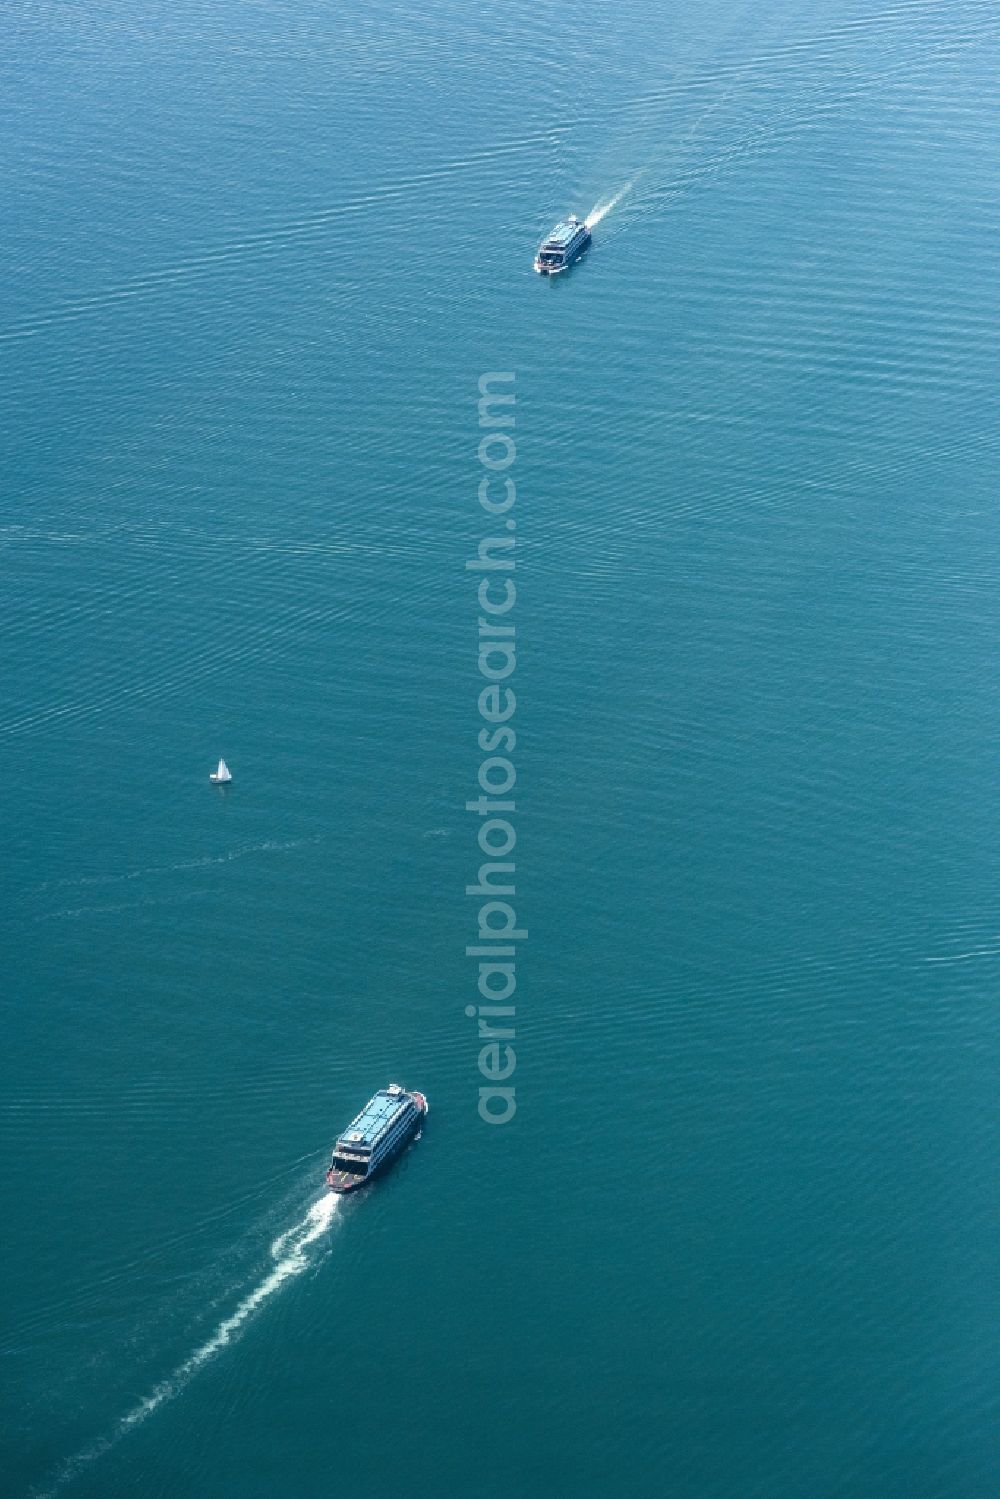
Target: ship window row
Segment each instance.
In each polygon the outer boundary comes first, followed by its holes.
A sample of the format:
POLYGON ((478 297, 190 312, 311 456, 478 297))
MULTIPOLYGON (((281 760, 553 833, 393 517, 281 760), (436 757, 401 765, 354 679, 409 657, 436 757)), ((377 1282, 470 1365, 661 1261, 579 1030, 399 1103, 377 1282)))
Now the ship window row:
POLYGON ((405 1131, 406 1127, 410 1121, 406 1116, 399 1122, 378 1145, 372 1155, 380 1158, 405 1131))
POLYGON ((378 1130, 371 1137, 365 1141, 366 1146, 374 1148, 387 1130, 391 1129, 399 1115, 395 1115, 387 1121, 379 1126, 378 1130))
MULTIPOLYGON (((412 1109, 406 1109, 392 1125, 388 1129, 384 1139, 389 1140, 402 1127, 406 1125, 410 1120, 412 1113, 412 1109)), ((382 1139, 377 1139, 374 1143, 374 1148, 382 1143, 382 1139)))
POLYGON ((403 1132, 403 1128, 395 1128, 379 1145, 375 1153, 381 1155, 403 1132))

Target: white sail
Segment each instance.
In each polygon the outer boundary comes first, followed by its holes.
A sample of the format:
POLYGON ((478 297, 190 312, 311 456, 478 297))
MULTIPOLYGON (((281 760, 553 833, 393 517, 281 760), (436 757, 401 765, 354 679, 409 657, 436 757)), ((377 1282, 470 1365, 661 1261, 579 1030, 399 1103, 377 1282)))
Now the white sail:
POLYGON ((231 774, 224 759, 220 759, 217 771, 217 778, 220 780, 231 780, 231 774))

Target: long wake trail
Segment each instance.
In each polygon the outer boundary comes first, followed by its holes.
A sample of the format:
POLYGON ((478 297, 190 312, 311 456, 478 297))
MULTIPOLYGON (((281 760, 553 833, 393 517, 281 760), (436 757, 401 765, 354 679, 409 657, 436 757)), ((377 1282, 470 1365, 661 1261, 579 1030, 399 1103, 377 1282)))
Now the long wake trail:
POLYGON ((218 1324, 211 1336, 119 1420, 108 1434, 82 1449, 63 1464, 53 1479, 36 1492, 36 1499, 51 1499, 85 1467, 107 1452, 164 1404, 179 1395, 202 1368, 237 1337, 245 1325, 288 1280, 299 1275, 314 1262, 308 1250, 327 1233, 340 1206, 340 1199, 330 1192, 314 1203, 300 1221, 273 1241, 269 1249, 274 1266, 240 1301, 232 1313, 218 1324))

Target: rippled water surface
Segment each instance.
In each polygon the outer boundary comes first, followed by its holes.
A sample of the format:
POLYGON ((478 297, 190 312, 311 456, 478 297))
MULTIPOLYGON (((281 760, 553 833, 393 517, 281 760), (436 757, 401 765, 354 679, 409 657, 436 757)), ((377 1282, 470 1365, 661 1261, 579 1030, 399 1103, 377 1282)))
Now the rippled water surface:
POLYGON ((4 854, 4 1494, 159 1499, 418 1493, 769 1499, 986 1499, 1000 1491, 995 1293, 1000 835, 997 764, 1000 14, 979 0, 495 4, 67 0, 7 8, 2 59, 0 359, 4 854), (476 382, 483 370, 517 371, 518 911, 530 934, 519 965, 517 1119, 501 1130, 478 1121, 472 937, 477 749, 475 589, 463 564, 479 543, 476 382), (318 1191, 328 1144, 373 1089, 395 1076, 431 1097, 425 1135, 375 1191, 334 1204, 318 1191), (532 274, 536 241, 558 216, 611 202, 585 261, 555 282, 532 274), (206 784, 219 753, 237 775, 226 794, 206 784))

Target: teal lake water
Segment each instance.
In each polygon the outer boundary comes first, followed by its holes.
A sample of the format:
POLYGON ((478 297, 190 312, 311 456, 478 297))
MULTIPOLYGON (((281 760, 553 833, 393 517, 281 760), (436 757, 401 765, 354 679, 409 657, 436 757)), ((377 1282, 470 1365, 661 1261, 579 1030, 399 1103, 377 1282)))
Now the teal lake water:
POLYGON ((980 0, 527 5, 71 0, 9 11, 3 48, 0 291, 3 897, 3 1494, 91 1499, 372 1499, 402 1485, 423 1495, 707 1499, 993 1499, 1000 1489, 996 1291, 1000 929, 998 411, 1000 352, 1000 15, 980 0), (480 542, 477 380, 488 369, 517 372, 517 912, 530 933, 518 960, 516 1118, 501 1129, 480 1122, 472 963, 478 750, 475 581, 463 566, 480 542), (390 1078, 428 1093, 424 1137, 364 1196, 322 1206, 321 1175, 336 1132, 390 1078), (580 266, 554 282, 532 274, 537 240, 568 209, 584 213, 625 189, 580 266), (206 782, 220 753, 237 776, 224 794, 206 782))

